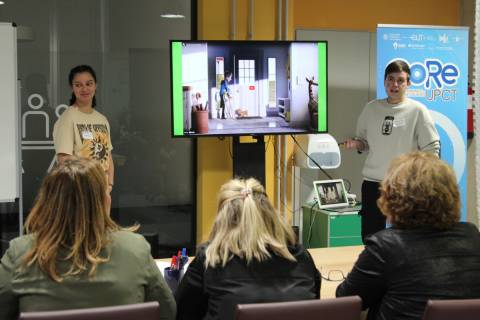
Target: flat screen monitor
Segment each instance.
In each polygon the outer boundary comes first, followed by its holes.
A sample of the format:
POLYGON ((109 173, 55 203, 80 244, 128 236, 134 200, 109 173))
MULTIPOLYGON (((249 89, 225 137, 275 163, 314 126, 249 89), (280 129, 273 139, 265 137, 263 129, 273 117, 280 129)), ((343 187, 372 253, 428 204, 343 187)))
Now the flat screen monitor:
POLYGON ((344 184, 343 179, 334 179, 332 180, 321 180, 313 182, 314 188, 317 196, 318 204, 320 209, 335 208, 348 207, 349 205, 347 194, 344 184))
POLYGON ((172 121, 172 137, 265 135, 284 134, 328 133, 327 108, 327 41, 200 41, 170 40, 171 65, 172 121))

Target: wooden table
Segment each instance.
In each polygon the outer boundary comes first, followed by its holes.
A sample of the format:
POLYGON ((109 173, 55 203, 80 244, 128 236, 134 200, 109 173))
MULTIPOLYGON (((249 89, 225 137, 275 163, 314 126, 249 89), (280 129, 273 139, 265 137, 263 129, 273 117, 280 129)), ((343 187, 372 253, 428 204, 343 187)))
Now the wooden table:
MULTIPOLYGON (((344 247, 338 247, 320 248, 308 249, 314 261, 317 268, 325 278, 330 274, 334 278, 338 278, 339 273, 338 270, 346 276, 362 251, 364 247, 362 246, 348 246, 344 247)), ((321 298, 323 299, 335 297, 335 291, 338 285, 342 281, 328 281, 322 278, 321 293, 321 298)), ((157 265, 163 274, 163 268, 169 266, 170 259, 156 259, 157 265)), ((195 257, 190 257, 190 262, 195 257)))
MULTIPOLYGON (((330 273, 331 278, 340 279, 342 274, 346 276, 353 266, 364 247, 362 246, 347 246, 343 247, 336 247, 320 248, 308 249, 314 261, 317 268, 321 273, 323 277, 328 277, 329 273, 330 273)), ((321 293, 321 299, 334 298, 336 289, 341 282, 342 281, 328 281, 322 278, 321 293)))

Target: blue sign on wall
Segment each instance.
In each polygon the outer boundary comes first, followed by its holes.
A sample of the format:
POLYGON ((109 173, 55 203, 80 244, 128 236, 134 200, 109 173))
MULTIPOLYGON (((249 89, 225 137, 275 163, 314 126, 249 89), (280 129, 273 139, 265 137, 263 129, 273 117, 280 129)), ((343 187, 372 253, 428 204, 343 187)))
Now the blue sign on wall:
POLYGON ((430 111, 440 135, 441 147, 441 158, 454 167, 461 194, 462 210, 461 220, 466 221, 466 202, 467 152, 466 148, 467 130, 468 56, 468 27, 407 26, 396 25, 378 25, 377 30, 377 98, 386 98, 384 87, 384 69, 391 61, 400 59, 406 61, 411 67, 411 85, 406 95, 425 104, 430 111))

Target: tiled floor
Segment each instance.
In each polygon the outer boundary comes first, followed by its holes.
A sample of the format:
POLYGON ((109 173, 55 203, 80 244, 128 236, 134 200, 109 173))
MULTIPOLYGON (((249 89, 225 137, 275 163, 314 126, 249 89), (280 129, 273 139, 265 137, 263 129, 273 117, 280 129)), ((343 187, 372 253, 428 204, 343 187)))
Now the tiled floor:
POLYGON ((261 118, 252 117, 250 118, 238 118, 216 119, 209 119, 208 123, 208 134, 212 135, 233 134, 237 135, 244 134, 253 134, 286 133, 304 133, 308 131, 304 128, 297 128, 291 127, 291 124, 281 117, 265 117, 261 118))

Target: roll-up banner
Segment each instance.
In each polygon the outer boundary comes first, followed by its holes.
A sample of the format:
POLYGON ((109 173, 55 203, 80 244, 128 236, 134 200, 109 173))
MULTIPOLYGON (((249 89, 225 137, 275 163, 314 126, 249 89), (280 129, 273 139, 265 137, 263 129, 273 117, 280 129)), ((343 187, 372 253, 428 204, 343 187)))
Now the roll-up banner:
POLYGON ((468 93, 468 27, 393 25, 382 25, 377 25, 377 98, 386 98, 384 87, 384 71, 387 65, 394 60, 404 60, 409 64, 411 71, 411 85, 407 92, 407 96, 426 105, 430 111, 440 136, 441 146, 441 158, 452 166, 456 174, 460 190, 462 207, 461 220, 466 221, 467 167, 467 115, 468 93))

